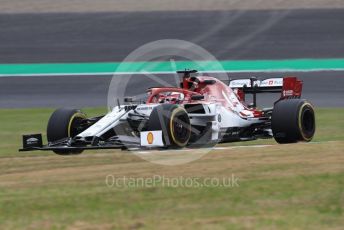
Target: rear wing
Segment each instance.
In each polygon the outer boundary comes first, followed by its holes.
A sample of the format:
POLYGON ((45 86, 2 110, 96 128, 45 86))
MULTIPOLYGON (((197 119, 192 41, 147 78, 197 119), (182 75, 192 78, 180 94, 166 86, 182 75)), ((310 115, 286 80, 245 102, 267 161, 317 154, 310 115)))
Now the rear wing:
POLYGON ((245 94, 253 94, 253 103, 256 107, 256 94, 261 93, 281 93, 280 100, 288 98, 300 98, 302 93, 302 88, 303 82, 296 77, 272 78, 261 80, 253 77, 248 79, 242 79, 230 80, 229 87, 233 89, 237 94, 241 101, 245 101, 245 94))
POLYGON ((254 78, 250 78, 252 79, 243 79, 231 80, 229 86, 230 88, 235 89, 242 89, 246 93, 250 93, 257 92, 255 93, 274 92, 281 92, 283 85, 283 78, 274 78, 262 80, 258 80, 254 78))

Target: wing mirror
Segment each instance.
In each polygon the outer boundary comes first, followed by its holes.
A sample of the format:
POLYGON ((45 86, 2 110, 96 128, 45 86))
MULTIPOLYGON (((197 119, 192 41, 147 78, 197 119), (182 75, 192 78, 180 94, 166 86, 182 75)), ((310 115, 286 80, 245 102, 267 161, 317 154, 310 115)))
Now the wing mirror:
POLYGON ((215 84, 217 82, 215 80, 211 80, 207 79, 208 80, 204 80, 204 84, 209 85, 215 84))
POLYGON ((133 98, 131 97, 126 97, 125 99, 124 97, 124 102, 127 103, 132 103, 133 102, 133 98))

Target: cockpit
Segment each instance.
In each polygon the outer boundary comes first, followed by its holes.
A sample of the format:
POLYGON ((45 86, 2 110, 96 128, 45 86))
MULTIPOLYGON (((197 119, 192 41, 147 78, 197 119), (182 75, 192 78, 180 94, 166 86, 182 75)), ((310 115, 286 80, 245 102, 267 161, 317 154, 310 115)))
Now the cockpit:
POLYGON ((181 104, 186 102, 190 102, 191 100, 195 100, 195 96, 201 96, 199 93, 180 88, 152 88, 148 90, 148 98, 146 102, 147 104, 152 103, 156 103, 177 104, 181 104))

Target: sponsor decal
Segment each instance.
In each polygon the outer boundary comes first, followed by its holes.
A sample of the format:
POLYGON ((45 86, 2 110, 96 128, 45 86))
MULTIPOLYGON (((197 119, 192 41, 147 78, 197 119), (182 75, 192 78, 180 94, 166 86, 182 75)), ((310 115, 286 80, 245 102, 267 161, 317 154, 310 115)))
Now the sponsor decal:
POLYGON ((152 144, 154 140, 154 136, 152 132, 149 132, 147 135, 147 140, 148 144, 152 145, 150 144, 152 144))
POLYGON ((42 147, 42 139, 41 134, 32 134, 28 135, 23 135, 23 140, 22 138, 23 142, 22 142, 23 144, 23 148, 38 147, 42 147))
POLYGON ((268 79, 261 81, 259 85, 260 87, 269 86, 282 86, 283 84, 283 79, 281 78, 277 78, 273 79, 268 79))
MULTIPOLYGON (((266 79, 262 81, 259 80, 255 81, 255 85, 259 86, 257 87, 278 86, 282 86, 283 84, 283 78, 273 78, 269 79, 266 79)), ((241 80, 235 80, 231 81, 229 86, 232 88, 240 88, 244 86, 245 84, 247 87, 251 87, 251 83, 249 79, 245 79, 241 80)))
POLYGON ((283 96, 293 96, 293 90, 284 90, 283 92, 283 96))
POLYGON ((250 80, 246 79, 242 80, 235 80, 231 81, 229 86, 232 87, 244 87, 242 86, 247 85, 249 88, 251 85, 250 80))
POLYGON ((154 108, 152 107, 140 107, 136 108, 136 110, 151 110, 154 108))
POLYGON ((38 142, 39 140, 36 138, 32 137, 28 139, 27 138, 26 143, 29 145, 34 144, 38 142))
POLYGON ((164 146, 164 144, 162 138, 162 131, 160 130, 156 131, 148 131, 140 132, 141 146, 154 147, 164 146))

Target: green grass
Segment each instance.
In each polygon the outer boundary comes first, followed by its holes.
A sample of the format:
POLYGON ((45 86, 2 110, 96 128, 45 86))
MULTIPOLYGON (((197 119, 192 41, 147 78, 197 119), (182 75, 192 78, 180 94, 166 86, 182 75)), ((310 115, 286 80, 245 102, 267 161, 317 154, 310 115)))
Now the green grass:
MULTIPOLYGON (((12 156, 17 154, 20 147, 21 149, 22 141, 21 139, 23 134, 41 133, 45 135, 47 123, 50 116, 54 110, 46 108, 42 108, 40 109, 1 109, 0 112, 1 125, 0 138, 0 156, 12 156)), ((103 114, 107 112, 105 108, 87 108, 83 110, 88 116, 95 116, 99 114, 103 114)), ((42 155, 41 151, 38 155, 42 155)), ((18 154, 23 156, 23 153, 18 154)), ((30 153, 27 155, 31 155, 30 153)))
MULTIPOLYGON (((169 167, 149 163, 127 152, 111 151, 90 152, 77 156, 67 157, 57 156, 49 152, 36 152, 20 153, 16 150, 21 147, 21 134, 43 132, 52 109, 17 109, 15 110, 0 110, 1 124, 0 141, 0 229, 168 229, 172 228, 227 229, 245 229, 249 228, 272 229, 340 229, 344 224, 344 132, 343 109, 317 109, 317 132, 313 144, 276 145, 273 140, 262 140, 229 145, 259 144, 275 144, 268 148, 244 148, 211 152, 200 160, 184 165, 169 167), (106 187, 105 178, 109 174, 119 178, 124 176, 132 178, 153 178, 156 174, 168 178, 199 178, 203 182, 208 178, 226 178, 234 174, 239 180, 239 186, 230 188, 218 187, 165 187, 161 182, 154 186, 123 187, 106 187)), ((87 114, 94 115, 105 112, 103 108, 85 109, 87 114)))
POLYGON ((160 221, 173 224, 172 228, 189 224, 194 227, 200 227, 204 224, 221 228, 234 227, 240 228, 252 222, 252 226, 266 228, 270 227, 287 228, 308 228, 339 227, 343 222, 343 173, 334 175, 322 175, 302 177, 295 177, 284 179, 247 180, 241 183, 241 187, 229 189, 223 188, 193 188, 189 189, 175 188, 160 188, 146 189, 142 188, 121 190, 107 188, 101 183, 80 183, 73 185, 57 185, 41 186, 37 188, 27 188, 16 191, 7 188, 1 193, 10 196, 1 205, 2 214, 0 221, 13 228, 31 226, 36 220, 39 227, 43 222, 49 222, 50 227, 58 228, 73 225, 77 220, 93 225, 108 223, 114 227, 130 227, 140 223, 148 229, 154 227, 160 227, 160 221))

